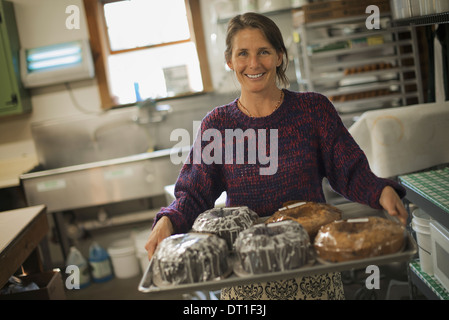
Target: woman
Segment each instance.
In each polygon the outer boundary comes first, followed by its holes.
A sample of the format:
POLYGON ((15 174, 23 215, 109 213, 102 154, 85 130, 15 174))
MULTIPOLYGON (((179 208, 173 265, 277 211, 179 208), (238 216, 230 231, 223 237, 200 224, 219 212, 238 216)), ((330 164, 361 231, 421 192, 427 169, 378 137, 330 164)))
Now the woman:
MULTIPOLYGON (((265 16, 253 12, 233 17, 228 26, 225 56, 228 65, 234 72, 241 86, 241 94, 239 98, 227 105, 215 108, 202 121, 200 134, 209 129, 218 130, 223 138, 220 144, 226 148, 226 129, 240 129, 244 132, 249 129, 273 133, 273 128, 277 136, 275 149, 266 139, 266 153, 277 153, 277 166, 274 172, 262 175, 260 170, 267 164, 262 161, 241 164, 233 153, 233 161, 217 161, 211 164, 190 162, 183 165, 175 189, 176 200, 169 206, 161 209, 156 218, 151 235, 146 246, 150 259, 159 242, 170 235, 189 231, 197 215, 213 207, 215 201, 223 191, 227 192, 226 206, 248 206, 261 216, 271 215, 284 203, 291 200, 301 200, 325 202, 322 186, 322 178, 327 177, 333 189, 352 201, 369 205, 374 208, 384 209, 405 223, 407 213, 400 199, 405 193, 404 189, 393 181, 379 178, 372 173, 365 156, 343 125, 333 105, 323 96, 317 93, 300 93, 278 88, 278 81, 287 86, 288 82, 285 72, 288 59, 281 33, 275 23, 265 16)), ((338 299, 344 297, 339 273, 328 274, 263 284, 223 289, 222 294, 224 298, 311 298, 338 299), (289 296, 279 296, 279 292, 287 293, 289 296)), ((202 152, 211 141, 195 141, 201 144, 202 152)), ((256 137, 249 137, 247 146, 255 142, 256 137)), ((193 159, 194 147, 189 157, 193 159)))

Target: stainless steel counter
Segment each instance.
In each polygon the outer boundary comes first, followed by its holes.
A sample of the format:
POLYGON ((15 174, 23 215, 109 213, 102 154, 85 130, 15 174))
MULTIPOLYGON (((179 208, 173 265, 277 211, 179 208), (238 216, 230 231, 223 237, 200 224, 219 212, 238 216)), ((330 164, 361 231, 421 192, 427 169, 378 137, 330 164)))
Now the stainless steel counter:
POLYGON ((54 212, 79 208, 94 206, 122 201, 149 197, 163 194, 164 186, 173 184, 176 180, 182 165, 176 165, 171 162, 170 157, 171 152, 181 152, 186 155, 191 147, 167 149, 115 159, 89 163, 54 169, 31 172, 20 175, 20 180, 23 187, 28 205, 46 204, 48 212, 54 212))

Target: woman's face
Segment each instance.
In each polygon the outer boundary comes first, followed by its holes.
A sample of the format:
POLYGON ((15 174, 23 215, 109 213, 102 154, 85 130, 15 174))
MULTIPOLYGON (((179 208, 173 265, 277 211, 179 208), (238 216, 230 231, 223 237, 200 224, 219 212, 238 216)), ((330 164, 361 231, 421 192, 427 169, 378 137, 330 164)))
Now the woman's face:
POLYGON ((259 29, 247 28, 236 33, 232 41, 232 51, 230 60, 227 63, 230 68, 234 70, 238 80, 241 84, 242 90, 253 92, 259 92, 276 86, 276 67, 280 66, 282 62, 283 54, 277 52, 268 41, 259 29))

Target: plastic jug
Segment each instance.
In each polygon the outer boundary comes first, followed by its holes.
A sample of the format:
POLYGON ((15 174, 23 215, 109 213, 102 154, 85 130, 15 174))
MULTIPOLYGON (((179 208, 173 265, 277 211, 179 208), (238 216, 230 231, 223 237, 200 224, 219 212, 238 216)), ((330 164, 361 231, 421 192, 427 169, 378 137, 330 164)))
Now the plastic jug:
POLYGON ((104 282, 109 280, 113 278, 112 268, 109 256, 106 250, 101 247, 98 243, 95 242, 91 244, 89 250, 89 263, 91 267, 92 277, 94 282, 104 282))
POLYGON ((79 279, 76 279, 77 282, 78 280, 79 288, 87 287, 90 283, 90 278, 89 267, 87 262, 79 250, 75 247, 71 247, 70 250, 69 255, 66 262, 66 265, 69 266, 73 265, 78 267, 79 271, 79 279))

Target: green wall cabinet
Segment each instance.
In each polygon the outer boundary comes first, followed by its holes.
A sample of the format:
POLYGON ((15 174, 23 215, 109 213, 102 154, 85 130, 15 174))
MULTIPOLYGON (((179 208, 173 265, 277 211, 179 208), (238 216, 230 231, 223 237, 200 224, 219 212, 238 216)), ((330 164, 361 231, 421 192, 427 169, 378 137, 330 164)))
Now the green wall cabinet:
POLYGON ((14 11, 13 3, 4 0, 0 0, 0 116, 14 115, 26 113, 31 111, 31 100, 28 91, 24 88, 20 79, 19 56, 20 45, 14 11))

